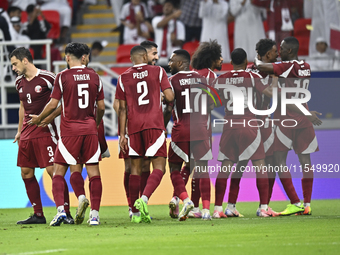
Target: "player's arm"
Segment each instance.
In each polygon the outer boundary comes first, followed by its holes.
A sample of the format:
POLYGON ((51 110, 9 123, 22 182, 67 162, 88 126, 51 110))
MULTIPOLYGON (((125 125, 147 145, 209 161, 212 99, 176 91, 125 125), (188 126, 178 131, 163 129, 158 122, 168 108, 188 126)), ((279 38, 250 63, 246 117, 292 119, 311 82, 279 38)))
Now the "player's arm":
POLYGON ((173 106, 168 104, 167 104, 163 112, 164 122, 164 124, 165 128, 166 128, 171 118, 171 114, 173 109, 173 106))
POLYGON ((31 125, 39 125, 43 119, 44 119, 49 115, 57 108, 59 101, 58 99, 52 98, 51 99, 47 105, 46 105, 44 109, 40 115, 29 115, 32 119, 28 121, 28 124, 31 125))
POLYGON ((274 75, 272 77, 272 83, 271 85, 266 87, 267 88, 262 91, 262 94, 266 95, 266 96, 271 98, 273 95, 273 88, 278 88, 278 77, 274 75))
POLYGON ((98 100, 97 103, 97 110, 96 121, 97 127, 98 127, 100 123, 105 112, 105 105, 104 100, 98 100))
POLYGON ((119 143, 120 147, 124 154, 125 154, 128 148, 127 147, 127 140, 125 136, 126 132, 127 114, 127 105, 125 100, 119 100, 119 108, 118 113, 120 129, 120 138, 119 143))
POLYGON ((44 119, 41 122, 38 126, 40 127, 44 127, 48 125, 50 123, 57 117, 61 114, 61 105, 56 109, 49 115, 44 119))
POLYGON ((316 126, 320 126, 322 123, 318 116, 322 115, 323 114, 316 111, 309 111, 310 115, 306 115, 294 104, 287 104, 287 109, 288 109, 301 115, 302 115, 306 116, 309 121, 314 125, 316 126))
POLYGON ((254 61, 255 66, 256 66, 259 71, 264 72, 269 74, 273 74, 274 72, 274 68, 272 63, 265 63, 260 60, 256 57, 254 61))
POLYGON ((118 115, 119 111, 119 104, 120 106, 119 100, 115 98, 114 101, 113 105, 113 109, 114 109, 117 115, 118 115))
POLYGON ((172 89, 170 88, 168 88, 163 91, 164 97, 167 102, 172 102, 174 99, 174 93, 172 89))
POLYGON ((17 140, 19 142, 21 134, 22 127, 24 118, 24 107, 22 101, 20 101, 19 114, 19 120, 17 134, 16 133, 15 138, 13 142, 14 144, 17 140))

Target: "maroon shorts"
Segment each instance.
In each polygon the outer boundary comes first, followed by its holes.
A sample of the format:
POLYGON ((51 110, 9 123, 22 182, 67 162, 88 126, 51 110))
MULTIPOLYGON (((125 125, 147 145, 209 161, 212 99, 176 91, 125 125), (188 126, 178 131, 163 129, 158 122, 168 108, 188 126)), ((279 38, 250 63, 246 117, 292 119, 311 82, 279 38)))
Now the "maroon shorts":
MULTIPOLYGON (((119 158, 128 159, 129 157, 129 147, 126 152, 127 153, 123 153, 123 151, 121 151, 120 146, 118 141, 118 146, 119 158)), ((126 135, 125 137, 126 137, 128 141, 129 143, 129 137, 126 135)), ((120 140, 120 137, 119 138, 120 140)))
POLYGON ((260 129, 261 133, 261 137, 264 147, 265 155, 266 157, 271 156, 273 155, 274 149, 274 139, 275 141, 274 128, 272 127, 266 127, 268 128, 261 127, 260 129))
POLYGON ((288 151, 294 148, 295 154, 309 154, 315 152, 319 150, 317 140, 313 126, 310 127, 298 129, 285 128, 280 126, 276 126, 275 133, 275 151, 288 151))
POLYGON ((210 140, 202 140, 198 141, 176 142, 171 142, 169 147, 168 160, 171 163, 179 164, 183 163, 183 161, 188 163, 190 159, 190 157, 195 159, 196 160, 210 160, 213 158, 212 155, 211 147, 209 141, 210 140))
POLYGON ((72 136, 62 137, 59 139, 57 149, 55 153, 55 158, 54 162, 60 164, 76 165, 77 164, 91 164, 98 163, 101 159, 101 153, 97 135, 84 135, 80 136, 72 136))
POLYGON ((165 132, 160 129, 147 129, 140 132, 129 135, 128 145, 129 149, 129 156, 135 156, 156 157, 158 156, 163 157, 167 157, 165 132))
POLYGON ((235 162, 246 160, 255 160, 264 159, 265 155, 263 143, 261 138, 261 134, 259 129, 242 128, 238 129, 233 129, 225 130, 222 134, 220 142, 220 148, 218 158, 219 161, 228 160, 235 162))
POLYGON ((37 167, 44 168, 53 165, 54 159, 54 154, 56 147, 57 141, 55 137, 47 136, 46 137, 34 138, 36 139, 20 140, 19 143, 19 147, 17 163, 18 167, 26 167, 33 168, 37 167))

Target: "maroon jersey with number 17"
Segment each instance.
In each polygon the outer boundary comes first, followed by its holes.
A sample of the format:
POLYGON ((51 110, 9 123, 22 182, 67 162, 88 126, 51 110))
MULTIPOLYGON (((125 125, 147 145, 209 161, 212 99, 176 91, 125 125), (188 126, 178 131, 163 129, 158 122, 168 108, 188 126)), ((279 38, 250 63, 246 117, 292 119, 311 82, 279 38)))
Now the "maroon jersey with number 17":
POLYGON ((62 105, 61 116, 61 136, 75 136, 97 134, 96 117, 96 102, 104 99, 104 96, 102 83, 97 73, 92 69, 81 66, 75 66, 58 74, 55 80, 54 88, 51 97, 61 101, 62 105))
POLYGON ((204 77, 193 71, 181 71, 169 78, 169 80, 175 92, 175 99, 173 113, 174 124, 171 135, 173 143, 174 142, 205 140, 209 139, 208 124, 209 119, 208 116, 208 94, 203 90, 208 88, 202 84, 206 84, 206 80, 204 77))
POLYGON ((148 129, 160 129, 165 130, 161 99, 161 90, 163 91, 171 87, 164 69, 158 66, 153 66, 145 64, 138 65, 135 65, 119 76, 116 93, 116 99, 127 101, 127 106, 128 112, 127 116, 128 120, 128 134, 130 135, 148 129))

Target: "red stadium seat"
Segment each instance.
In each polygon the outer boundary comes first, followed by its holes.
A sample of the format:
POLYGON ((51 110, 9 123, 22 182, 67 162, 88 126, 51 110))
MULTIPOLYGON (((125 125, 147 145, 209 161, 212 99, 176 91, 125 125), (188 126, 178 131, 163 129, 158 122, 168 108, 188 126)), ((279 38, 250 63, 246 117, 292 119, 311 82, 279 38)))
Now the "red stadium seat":
POLYGON ((309 39, 310 39, 308 35, 308 37, 304 36, 294 36, 298 39, 299 43, 299 48, 298 55, 301 56, 308 56, 309 54, 309 39))
MULTIPOLYGON (((51 28, 47 36, 47 38, 56 39, 58 39, 60 35, 60 16, 58 12, 56 11, 44 10, 46 11, 42 11, 45 17, 46 21, 50 23, 51 27, 51 28)), ((27 21, 27 13, 23 11, 21 14, 21 22, 23 23, 27 21)))
POLYGON ((310 35, 310 31, 308 30, 306 26, 309 25, 311 25, 311 19, 306 19, 300 18, 302 19, 297 19, 294 24, 294 36, 305 36, 309 37, 310 35))
POLYGON ((137 44, 127 44, 125 45, 123 44, 119 46, 117 50, 116 61, 118 63, 129 63, 131 62, 130 57, 130 50, 137 44))
POLYGON ((187 51, 188 51, 191 56, 192 56, 198 47, 199 45, 199 41, 194 41, 192 42, 188 42, 184 44, 182 48, 187 51))

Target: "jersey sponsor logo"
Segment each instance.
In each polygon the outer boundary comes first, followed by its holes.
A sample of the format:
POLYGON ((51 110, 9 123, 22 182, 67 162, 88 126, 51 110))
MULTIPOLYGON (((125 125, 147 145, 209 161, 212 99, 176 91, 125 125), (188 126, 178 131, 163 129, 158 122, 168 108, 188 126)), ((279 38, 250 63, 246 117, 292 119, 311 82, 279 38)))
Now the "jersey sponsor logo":
POLYGON ((19 90, 19 93, 22 93, 23 91, 23 89, 21 87, 19 90))
POLYGON ((35 88, 35 92, 38 93, 40 93, 42 91, 42 87, 39 85, 38 84, 35 88))

